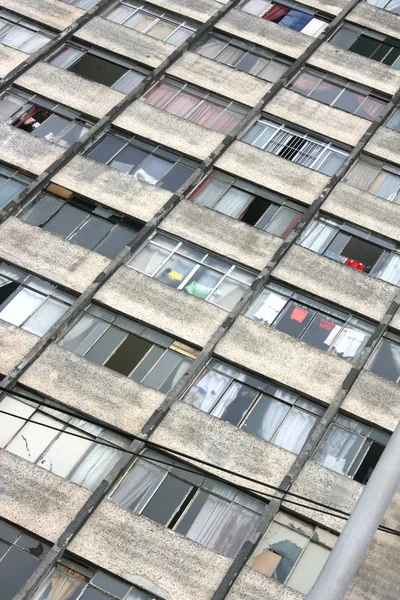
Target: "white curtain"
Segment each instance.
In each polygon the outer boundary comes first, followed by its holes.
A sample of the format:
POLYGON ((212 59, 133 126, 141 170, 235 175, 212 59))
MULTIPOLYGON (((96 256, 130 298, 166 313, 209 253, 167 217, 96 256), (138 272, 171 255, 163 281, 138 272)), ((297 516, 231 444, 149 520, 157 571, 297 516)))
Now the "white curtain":
POLYGON ((85 337, 85 334, 89 332, 95 324, 102 323, 97 318, 87 313, 80 318, 80 319, 71 330, 67 332, 62 341, 60 345, 69 349, 76 348, 74 343, 71 347, 71 343, 81 336, 85 337))
POLYGON ((198 204, 209 208, 213 208, 216 203, 223 195, 229 188, 229 183, 222 181, 215 177, 210 176, 209 178, 204 181, 200 185, 200 191, 194 193, 192 197, 194 201, 198 204))
POLYGON ((328 226, 326 223, 316 220, 308 226, 302 235, 299 242, 301 246, 316 252, 320 253, 324 251, 329 241, 338 230, 336 228, 328 226))
POLYGON ((45 583, 33 597, 32 600, 69 600, 76 589, 83 584, 83 582, 71 577, 55 568, 52 574, 50 580, 45 583))
POLYGON ((215 371, 208 371, 205 375, 204 374, 188 392, 185 397, 185 402, 206 412, 210 411, 229 382, 229 378, 215 371))
POLYGON ((249 206, 253 199, 254 195, 235 188, 231 188, 224 195, 215 206, 214 209, 219 212, 237 219, 241 216, 245 209, 249 206))
POLYGON ((383 267, 379 272, 379 278, 383 279, 383 280, 396 285, 399 285, 400 279, 400 255, 395 254, 390 256, 383 267))
POLYGON ((295 453, 299 453, 303 446, 309 434, 316 422, 316 417, 307 413, 301 411, 295 408, 288 416, 277 433, 272 439, 273 443, 279 446, 295 453))
POLYGON ((170 255, 170 251, 161 248, 151 243, 149 243, 139 251, 127 264, 135 269, 145 273, 150 276, 154 276, 160 267, 168 257, 170 255))
POLYGON ((217 417, 220 418, 232 403, 236 401, 241 388, 243 387, 240 383, 234 382, 224 394, 213 411, 212 410, 212 414, 217 417))
POLYGON ((334 343, 333 348, 336 354, 341 354, 345 358, 354 358, 359 351, 366 342, 370 335, 369 334, 349 326, 345 326, 337 337, 334 343))
POLYGON ((355 434, 333 424, 321 442, 321 443, 314 456, 314 460, 342 474, 344 474, 355 456, 364 440, 361 436, 355 434))
POLYGON ((114 492, 111 499, 123 507, 124 507, 139 513, 146 505, 152 495, 166 475, 166 471, 148 462, 139 459, 132 469, 123 480, 114 492))
POLYGON ((284 298, 269 290, 262 293, 262 297, 257 300, 255 304, 256 311, 254 312, 251 307, 247 315, 254 319, 261 321, 265 324, 270 325, 283 308, 288 303, 288 298, 284 298))

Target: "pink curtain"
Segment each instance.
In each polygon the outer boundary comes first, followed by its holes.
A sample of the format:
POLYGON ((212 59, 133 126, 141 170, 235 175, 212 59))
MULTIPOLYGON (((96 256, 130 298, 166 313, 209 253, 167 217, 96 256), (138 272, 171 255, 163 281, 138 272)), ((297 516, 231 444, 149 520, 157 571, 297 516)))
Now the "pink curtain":
POLYGON ((181 117, 185 117, 201 100, 200 98, 189 93, 184 92, 180 92, 168 105, 165 110, 170 113, 181 117))
POLYGON ((292 85, 296 86, 296 87, 305 92, 308 92, 315 88, 320 79, 310 74, 306 73, 301 73, 293 83, 292 85))
POLYGON ((217 119, 212 128, 212 129, 221 133, 228 134, 232 131, 237 124, 241 121, 244 115, 242 114, 227 110, 221 117, 217 119))
POLYGON ((263 17, 263 19, 273 22, 278 23, 290 10, 290 8, 277 4, 275 4, 263 17))
POLYGON ((149 91, 145 96, 145 101, 150 104, 154 106, 159 108, 163 108, 179 91, 178 89, 172 86, 168 85, 164 83, 159 83, 149 91))
MULTIPOLYGON (((363 104, 362 109, 368 116, 371 120, 375 120, 380 114, 384 107, 384 103, 378 102, 371 98, 367 98, 363 104)), ((365 96, 358 95, 356 94, 357 101, 361 104, 365 96)))
POLYGON ((215 171, 212 171, 199 185, 192 193, 189 197, 190 199, 194 199, 200 194, 204 191, 204 190, 209 184, 212 179, 214 179, 217 174, 215 171))
POLYGON ((210 127, 213 122, 223 111, 225 107, 219 106, 208 101, 204 101, 199 108, 194 111, 191 116, 189 120, 195 123, 202 125, 206 127, 210 127))

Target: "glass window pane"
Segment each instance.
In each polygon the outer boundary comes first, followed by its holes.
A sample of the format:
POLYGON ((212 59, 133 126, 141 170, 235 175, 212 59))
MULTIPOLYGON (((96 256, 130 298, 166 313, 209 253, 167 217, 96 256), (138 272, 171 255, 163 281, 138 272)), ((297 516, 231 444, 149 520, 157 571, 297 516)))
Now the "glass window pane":
POLYGON ((281 447, 298 454, 301 450, 310 433, 318 422, 318 419, 314 416, 294 408, 287 417, 282 425, 271 441, 275 444, 281 447))
POLYGON ((32 54, 41 48, 50 41, 49 37, 41 34, 37 33, 28 40, 21 46, 20 45, 20 50, 29 54, 32 54))
POLYGON ((128 376, 147 352, 151 349, 152 344, 142 338, 129 334, 123 342, 105 364, 105 366, 117 372, 128 376))
POLYGON ((23 326, 23 329, 40 336, 44 335, 57 320, 65 313, 69 306, 51 298, 48 298, 31 317, 27 320, 23 326))
POLYGON ((72 64, 79 58, 83 55, 83 52, 74 48, 70 47, 65 47, 52 58, 49 62, 54 65, 64 69, 68 69, 68 67, 72 64))
POLYGON ((42 303, 45 299, 44 296, 32 290, 24 288, 21 288, 6 304, 0 311, 0 318, 19 327, 42 303))
POLYGON ((315 582, 330 554, 330 550, 314 543, 310 543, 302 555, 293 572, 287 582, 288 586, 304 594, 308 593, 315 582))
POLYGON ((87 212, 65 203, 64 206, 51 218, 47 222, 43 227, 47 231, 60 235, 63 237, 67 237, 89 217, 87 212))
POLYGON ((258 391, 237 382, 234 382, 222 396, 211 413, 213 415, 225 421, 238 425, 241 420, 258 395, 258 391))
POLYGON ((311 320, 315 314, 315 311, 294 302, 289 302, 289 304, 279 317, 274 326, 274 328, 294 337, 299 337, 311 320))
POLYGON ((383 338, 371 359, 367 369, 388 380, 397 382, 400 377, 400 345, 383 338))
MULTIPOLYGON (((86 440, 77 437, 73 437, 67 433, 63 433, 49 448, 37 464, 43 468, 52 472, 62 477, 66 477, 75 465, 92 445, 91 437, 86 440)), ((68 427, 66 430, 67 432, 78 433, 74 428, 68 427)), ((84 432, 79 432, 79 435, 84 435, 84 432)))
POLYGON ((172 163, 155 156, 151 156, 139 167, 141 168, 134 173, 135 177, 143 181, 152 185, 156 185, 164 176, 168 172, 172 165, 172 163))
POLYGON ((128 145, 110 162, 110 166, 124 172, 129 173, 136 167, 146 159, 148 155, 147 153, 132 146, 128 145))
POLYGON ((89 249, 94 249, 101 240, 109 233, 113 226, 111 222, 92 216, 70 237, 70 240, 89 249))
MULTIPOLYGON (((5 414, 1 414, 0 425, 0 447, 4 448, 12 440, 15 435, 24 425, 24 420, 22 419, 11 416, 5 414)), ((27 419, 35 412, 35 408, 10 396, 6 396, 3 400, 0 401, 0 410, 4 411, 17 416, 27 419)))
POLYGON ((10 443, 7 449, 11 452, 31 462, 35 462, 41 454, 56 437, 59 433, 57 430, 63 429, 63 423, 45 414, 37 412, 34 416, 34 423, 28 423, 22 428, 14 439, 10 443), (42 423, 56 429, 52 429, 35 423, 42 423))
POLYGON ((0 580, 2 583, 2 600, 12 600, 21 587, 27 580, 40 563, 39 559, 27 552, 25 552, 13 546, 0 562, 0 580))
POLYGON ((128 69, 95 55, 88 53, 86 53, 79 58, 75 63, 70 66, 68 70, 87 79, 110 87, 126 73, 128 69))
POLYGON ((98 364, 102 364, 109 359, 109 358, 122 341, 127 337, 127 333, 111 326, 93 346, 86 355, 86 358, 98 364))
POLYGON ((105 164, 124 146, 126 142, 122 140, 113 137, 109 135, 103 136, 98 143, 90 149, 86 156, 89 158, 105 164))
POLYGON ((240 283, 228 277, 226 277, 222 283, 218 287, 209 298, 209 301, 228 310, 232 310, 248 289, 248 286, 243 283, 240 283))
POLYGON ((175 477, 169 475, 162 483, 153 497, 149 502, 141 514, 163 525, 167 525, 173 515, 180 507, 186 497, 192 489, 192 485, 175 477))
POLYGON ((128 71, 123 77, 112 86, 112 89, 119 91, 122 93, 127 94, 134 90, 145 77, 145 74, 135 71, 128 71))
POLYGON ((307 343, 323 350, 327 350, 331 341, 330 337, 332 331, 338 326, 342 326, 341 322, 325 315, 317 314, 313 321, 301 336, 301 340, 307 343))
POLYGON ((43 225, 46 221, 54 215, 57 210, 63 206, 64 202, 53 197, 43 194, 42 198, 37 202, 21 217, 23 221, 32 225, 39 226, 43 225))
POLYGON ((78 354, 83 356, 97 339, 102 335, 105 330, 109 327, 109 323, 96 318, 89 314, 85 314, 66 334, 60 342, 61 346, 78 354))
POLYGON ((117 225, 112 230, 94 249, 97 252, 111 259, 115 258, 123 249, 136 235, 137 231, 130 228, 119 225, 117 225))
POLYGON ((327 467, 341 474, 346 474, 364 441, 363 437, 335 425, 331 425, 321 442, 314 455, 314 460, 327 467))
POLYGON ((230 379, 224 375, 215 371, 207 370, 197 381, 186 394, 184 401, 189 404, 206 412, 207 412, 211 409, 218 399, 220 395, 229 383, 230 379))
POLYGON ((166 470, 151 463, 139 459, 135 464, 129 473, 121 482, 112 495, 111 499, 123 507, 128 508, 139 513, 143 509, 166 475, 166 470))
POLYGON ((176 25, 160 20, 149 29, 146 33, 151 36, 161 40, 165 40, 176 28, 176 25))
POLYGON ((174 255, 163 265, 162 270, 159 270, 155 277, 158 280, 172 287, 177 288, 181 285, 182 282, 197 264, 178 255, 174 255))
MULTIPOLYGON (((159 247, 154 244, 149 243, 141 250, 129 261, 128 265, 151 276, 155 275, 155 274, 168 257, 170 255, 170 251, 159 247)), ((167 273, 166 274, 169 280, 179 282, 174 286, 177 287, 184 277, 182 273, 175 272, 172 270, 167 273)), ((169 285, 174 285, 173 283, 169 283, 169 285)))
POLYGON ((213 289, 222 278, 222 274, 206 267, 201 266, 194 272, 184 288, 187 293, 201 299, 205 300, 213 289))
POLYGON ((14 48, 19 49, 26 42, 32 37, 34 36, 35 32, 33 31, 17 25, 13 25, 10 29, 0 36, 0 43, 14 48))
POLYGON ((11 180, 1 186, 0 191, 0 208, 4 208, 9 203, 13 200, 27 187, 24 183, 16 181, 11 180))
POLYGON ((290 410, 290 406, 276 400, 266 395, 262 395, 250 414, 246 419, 241 428, 248 432, 268 441, 269 441, 290 410))

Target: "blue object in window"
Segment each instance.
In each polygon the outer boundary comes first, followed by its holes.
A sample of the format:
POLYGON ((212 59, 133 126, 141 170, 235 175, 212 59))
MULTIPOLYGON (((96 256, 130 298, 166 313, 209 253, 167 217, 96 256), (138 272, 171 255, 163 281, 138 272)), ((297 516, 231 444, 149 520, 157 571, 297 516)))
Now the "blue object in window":
POLYGON ((302 12, 297 10, 290 10, 279 23, 280 25, 299 32, 312 20, 313 16, 302 12))

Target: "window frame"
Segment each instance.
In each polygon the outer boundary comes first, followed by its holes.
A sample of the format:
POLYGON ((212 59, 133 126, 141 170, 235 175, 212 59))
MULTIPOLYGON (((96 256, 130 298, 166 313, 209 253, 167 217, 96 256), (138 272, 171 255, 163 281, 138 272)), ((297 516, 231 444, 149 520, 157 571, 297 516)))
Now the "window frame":
POLYGON ((399 11, 399 12, 395 12, 389 9, 388 6, 389 5, 392 3, 392 0, 386 0, 386 2, 385 6, 380 6, 379 4, 375 4, 373 1, 369 0, 363 0, 367 3, 377 8, 396 15, 400 15, 400 11, 400 7, 397 7, 399 11))
POLYGON ((14 167, 8 166, 6 163, 0 162, 0 197, 2 193, 2 189, 10 182, 14 181, 18 182, 22 184, 26 184, 23 190, 19 191, 10 198, 0 201, 0 208, 3 209, 5 208, 21 193, 35 180, 35 177, 27 174, 22 170, 14 167))
POLYGON ((355 25, 347 21, 345 21, 341 26, 339 30, 334 33, 327 41, 333 45, 344 50, 346 50, 364 58, 369 59, 400 71, 400 39, 395 38, 370 29, 355 25), (373 50, 369 56, 355 52, 350 48, 363 37, 380 42, 379 46, 373 50), (346 46, 342 46, 334 43, 335 36, 340 36, 342 31, 349 31, 358 35, 346 46), (380 61, 372 57, 379 49, 382 44, 389 46, 391 47, 380 61), (399 52, 399 56, 390 64, 384 62, 384 61, 396 47, 399 52), (396 40, 395 44, 392 40, 396 40))
POLYGON ((366 365, 366 370, 386 380, 386 381, 390 381, 397 385, 400 383, 400 368, 399 371, 399 375, 396 380, 388 378, 380 374, 373 370, 373 362, 379 354, 384 341, 385 342, 396 345, 394 346, 399 346, 399 353, 400 351, 400 335, 397 334, 389 330, 379 341, 376 347, 372 353, 366 365))
POLYGON ((0 9, 0 44, 20 51, 30 55, 34 54, 40 50, 55 38, 55 34, 40 24, 28 19, 25 19, 24 16, 16 14, 4 9, 0 9), (26 40, 18 47, 11 46, 2 42, 1 38, 15 27, 19 27, 32 32, 34 35, 30 39, 26 40), (26 52, 23 48, 24 44, 31 42, 36 34, 40 35, 47 38, 47 42, 32 52, 26 52), (5 26, 1 27, 1 22, 4 21, 10 26, 4 30, 5 26))
POLYGON ((359 190, 370 194, 376 197, 396 204, 400 204, 400 168, 392 164, 376 158, 373 158, 363 153, 344 177, 342 182, 359 190), (378 178, 380 177, 382 173, 388 173, 389 175, 393 175, 399 178, 399 185, 396 191, 391 194, 389 198, 383 196, 379 196, 375 193, 370 191, 376 183, 378 178), (358 165, 377 171, 373 181, 368 185, 367 189, 357 187, 349 178, 354 170, 358 167, 358 165))

